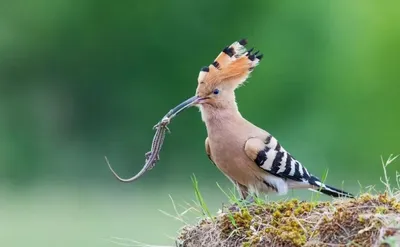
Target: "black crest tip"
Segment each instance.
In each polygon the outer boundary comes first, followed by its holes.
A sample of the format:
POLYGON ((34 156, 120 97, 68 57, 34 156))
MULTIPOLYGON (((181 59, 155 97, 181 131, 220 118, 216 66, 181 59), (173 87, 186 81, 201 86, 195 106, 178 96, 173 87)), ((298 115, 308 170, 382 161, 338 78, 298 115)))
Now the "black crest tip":
POLYGON ((201 71, 205 72, 209 72, 209 67, 207 66, 205 66, 201 68, 201 71))
POLYGON ((262 54, 259 55, 255 57, 258 58, 260 61, 262 59, 264 55, 262 54))
POLYGON ((215 68, 219 68, 220 65, 219 65, 218 61, 214 61, 212 64, 215 68))
POLYGON ((244 38, 240 40, 239 43, 240 45, 244 46, 248 43, 247 39, 244 38))
POLYGON ((247 55, 248 57, 254 49, 255 48, 252 48, 247 51, 248 52, 247 55))
POLYGON ((234 51, 233 47, 225 47, 223 51, 224 53, 231 57, 234 55, 234 51))

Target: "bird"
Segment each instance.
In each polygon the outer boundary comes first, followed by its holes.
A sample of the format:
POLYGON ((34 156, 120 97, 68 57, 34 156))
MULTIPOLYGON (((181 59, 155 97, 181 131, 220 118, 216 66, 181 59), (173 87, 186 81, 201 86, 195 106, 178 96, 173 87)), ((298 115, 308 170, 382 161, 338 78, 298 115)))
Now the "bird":
POLYGON ((202 120, 205 124, 207 131, 207 137, 205 141, 205 151, 210 160, 236 187, 242 200, 246 199, 249 195, 263 193, 267 194, 274 193, 281 195, 286 195, 290 189, 307 189, 325 194, 332 197, 340 197, 355 198, 352 194, 338 189, 328 185, 312 174, 291 154, 283 147, 273 135, 244 118, 240 112, 236 101, 235 90, 244 84, 264 56, 259 51, 252 53, 254 49, 246 49, 247 39, 240 39, 227 46, 222 50, 211 64, 201 68, 197 80, 197 87, 194 96, 188 99, 172 109, 171 113, 176 114, 188 108, 195 106, 199 108, 202 120))

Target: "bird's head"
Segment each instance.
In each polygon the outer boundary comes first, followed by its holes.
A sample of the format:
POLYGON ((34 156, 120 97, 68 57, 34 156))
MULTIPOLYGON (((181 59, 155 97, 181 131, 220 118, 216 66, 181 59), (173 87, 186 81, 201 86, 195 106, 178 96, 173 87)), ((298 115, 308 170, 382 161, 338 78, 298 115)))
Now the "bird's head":
POLYGON ((171 111, 176 114, 192 106, 198 106, 217 109, 224 109, 236 104, 234 90, 244 83, 264 55, 257 53, 252 54, 253 49, 247 50, 245 47, 247 40, 243 39, 235 42, 229 46, 225 47, 211 65, 203 67, 200 72, 198 78, 198 84, 195 95, 177 106, 171 111))

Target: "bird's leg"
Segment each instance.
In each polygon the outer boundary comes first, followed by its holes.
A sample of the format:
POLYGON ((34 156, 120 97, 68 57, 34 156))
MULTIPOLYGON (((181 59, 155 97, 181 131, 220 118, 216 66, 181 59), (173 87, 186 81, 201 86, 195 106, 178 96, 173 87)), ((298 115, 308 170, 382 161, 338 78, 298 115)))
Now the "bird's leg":
POLYGON ((236 186, 241 198, 241 200, 246 200, 246 199, 249 194, 248 189, 247 187, 242 185, 238 183, 236 183, 236 186))
MULTIPOLYGON (((251 195, 250 195, 244 199, 242 199, 238 200, 238 203, 243 206, 247 206, 253 204, 255 201, 254 197, 251 195)), ((239 204, 236 203, 232 205, 236 206, 239 204)))
POLYGON ((230 211, 237 211, 241 208, 238 206, 246 206, 250 205, 255 202, 254 197, 248 193, 250 192, 249 191, 247 187, 238 183, 235 183, 237 189, 240 195, 240 200, 239 198, 238 203, 235 203, 230 207, 229 208, 230 211))
POLYGON ((254 196, 249 194, 244 201, 244 203, 251 204, 252 204, 256 201, 255 200, 254 196))

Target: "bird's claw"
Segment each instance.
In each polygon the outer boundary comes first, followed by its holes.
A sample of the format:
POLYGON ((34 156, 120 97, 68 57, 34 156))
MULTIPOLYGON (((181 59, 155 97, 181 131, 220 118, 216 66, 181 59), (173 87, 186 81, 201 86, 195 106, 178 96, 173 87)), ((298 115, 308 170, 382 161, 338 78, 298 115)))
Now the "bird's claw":
POLYGON ((236 203, 235 203, 228 208, 229 211, 239 211, 241 207, 244 207, 249 206, 255 202, 255 200, 253 196, 250 196, 246 199, 241 199, 236 203))

